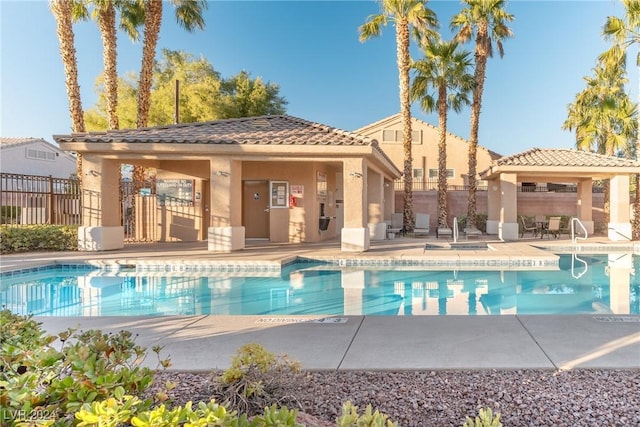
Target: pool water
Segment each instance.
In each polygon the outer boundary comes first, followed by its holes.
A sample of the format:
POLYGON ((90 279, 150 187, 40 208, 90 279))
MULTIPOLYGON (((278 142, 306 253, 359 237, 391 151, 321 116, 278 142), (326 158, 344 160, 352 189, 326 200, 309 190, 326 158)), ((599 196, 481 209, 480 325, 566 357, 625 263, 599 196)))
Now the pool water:
POLYGON ((640 267, 640 256, 627 254, 581 255, 561 255, 558 270, 491 270, 461 271, 448 269, 436 270, 419 267, 403 267, 380 269, 372 267, 339 267, 334 265, 302 263, 291 265, 276 273, 138 273, 131 271, 74 270, 53 268, 38 272, 2 278, 0 286, 0 305, 16 313, 43 316, 123 316, 156 315, 451 315, 558 314, 612 313, 617 314, 640 314, 640 278, 635 273, 640 267))

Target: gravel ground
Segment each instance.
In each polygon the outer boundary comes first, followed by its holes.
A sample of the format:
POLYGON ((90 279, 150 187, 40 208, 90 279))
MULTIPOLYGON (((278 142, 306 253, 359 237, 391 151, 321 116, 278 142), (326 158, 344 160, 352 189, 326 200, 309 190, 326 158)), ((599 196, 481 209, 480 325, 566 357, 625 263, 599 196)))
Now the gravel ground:
MULTIPOLYGON (((462 426, 466 416, 475 416, 479 408, 490 407, 495 412, 501 412, 501 421, 505 427, 538 426, 563 426, 640 427, 640 370, 583 370, 561 371, 539 370, 487 370, 483 371, 413 371, 393 372, 337 371, 305 372, 301 387, 295 393, 302 407, 298 420, 308 426, 323 427, 334 426, 343 402, 350 400, 362 410, 369 404, 387 415, 401 426, 427 427, 432 426, 462 426)), ((211 373, 166 372, 157 373, 157 384, 169 379, 179 384, 170 394, 175 404, 183 404, 188 401, 209 401, 211 373)))

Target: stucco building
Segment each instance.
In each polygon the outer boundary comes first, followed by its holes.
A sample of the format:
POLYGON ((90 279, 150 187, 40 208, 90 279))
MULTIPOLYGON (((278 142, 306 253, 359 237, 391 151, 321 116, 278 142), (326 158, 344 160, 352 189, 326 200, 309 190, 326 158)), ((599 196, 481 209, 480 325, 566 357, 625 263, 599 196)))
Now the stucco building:
POLYGON ((121 163, 157 168, 157 188, 141 191, 139 198, 150 197, 155 220, 162 229, 162 241, 207 240, 209 251, 224 252, 243 249, 247 238, 264 239, 270 242, 315 242, 339 237, 343 251, 367 251, 371 239, 384 239, 386 234, 385 220, 394 212, 393 182, 401 174, 375 140, 347 131, 285 115, 221 120, 211 122, 53 136, 63 149, 83 154, 83 225, 78 232, 80 250, 105 250, 123 247, 124 239, 120 216, 118 174, 121 163))
MULTIPOLYGON (((413 167, 414 190, 418 191, 437 188, 438 172, 438 144, 439 140, 438 127, 432 125, 412 116, 412 145, 413 167)), ((403 141, 403 131, 402 118, 400 114, 396 114, 355 130, 354 132, 378 141, 383 150, 401 171, 404 163, 403 141)), ((463 186, 468 184, 468 155, 469 141, 447 132, 447 166, 448 184, 454 186, 463 186)), ((477 171, 479 172, 489 167, 492 161, 502 156, 479 145, 477 153, 477 171)))

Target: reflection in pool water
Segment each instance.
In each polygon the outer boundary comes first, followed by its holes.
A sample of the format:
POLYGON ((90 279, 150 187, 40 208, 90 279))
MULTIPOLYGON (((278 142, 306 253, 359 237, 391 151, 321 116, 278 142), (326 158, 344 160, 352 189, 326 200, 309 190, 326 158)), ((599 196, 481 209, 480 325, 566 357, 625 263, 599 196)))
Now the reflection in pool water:
POLYGON ((195 315, 200 314, 245 315, 472 315, 537 314, 576 314, 593 313, 640 314, 640 279, 635 273, 640 267, 639 256, 630 254, 582 255, 564 255, 560 257, 559 269, 550 271, 534 270, 438 270, 416 267, 378 269, 374 267, 339 267, 334 265, 302 263, 291 265, 276 273, 149 273, 93 271, 78 271, 51 269, 36 273, 4 278, 0 287, 0 304, 17 313, 51 316, 195 315))

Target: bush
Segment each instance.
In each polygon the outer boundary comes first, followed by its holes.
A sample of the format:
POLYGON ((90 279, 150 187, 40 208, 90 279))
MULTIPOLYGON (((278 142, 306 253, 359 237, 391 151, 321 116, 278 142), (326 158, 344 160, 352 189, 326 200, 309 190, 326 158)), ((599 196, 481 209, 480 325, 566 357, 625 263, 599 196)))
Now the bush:
MULTIPOLYGON (((478 229, 484 233, 486 233, 486 227, 488 215, 483 213, 476 213, 476 225, 478 229)), ((461 231, 465 229, 467 224, 467 216, 466 215, 462 216, 457 217, 459 229, 461 231)))
MULTIPOLYGON (((19 316, 3 308, 0 312, 0 388, 4 390, 0 397, 1 417, 3 424, 8 420, 18 424, 37 418, 41 421, 57 425, 69 425, 75 412, 84 404, 106 400, 122 388, 122 393, 141 394, 152 385, 153 371, 139 366, 145 358, 145 349, 135 345, 131 332, 123 331, 116 334, 103 334, 97 330, 80 332, 70 329, 55 336, 45 334, 38 323, 29 316, 19 316)), ((148 409, 153 402, 151 398, 139 404, 140 409, 148 409)), ((169 366, 168 360, 160 360, 161 366, 169 366)), ((154 352, 159 353, 160 348, 154 348, 154 352)))
POLYGON ((19 224, 21 215, 21 206, 12 206, 4 205, 0 207, 0 224, 19 224))
POLYGON ((299 362, 290 360, 286 355, 276 356, 257 343, 250 343, 240 348, 233 359, 231 367, 222 373, 218 372, 214 373, 212 380, 213 394, 216 399, 227 404, 231 408, 250 415, 256 414, 265 407, 275 404, 280 405, 286 404, 300 406, 293 394, 300 384, 301 379, 299 362))
POLYGON ((336 423, 339 427, 397 427, 398 424, 389 420, 387 415, 381 413, 377 410, 374 412, 371 405, 369 404, 362 415, 358 414, 358 407, 353 405, 349 400, 342 407, 342 414, 337 418, 336 423))
POLYGON ((480 408, 478 416, 474 417, 476 418, 467 417, 463 427, 502 427, 502 423, 500 421, 500 413, 493 414, 491 408, 485 408, 487 409, 480 408))
POLYGON ((7 226, 0 226, 0 253, 4 254, 43 250, 56 251, 77 250, 78 236, 78 231, 77 226, 37 225, 30 225, 28 226, 13 227, 7 226))

